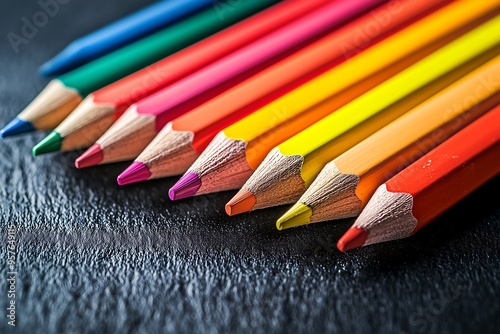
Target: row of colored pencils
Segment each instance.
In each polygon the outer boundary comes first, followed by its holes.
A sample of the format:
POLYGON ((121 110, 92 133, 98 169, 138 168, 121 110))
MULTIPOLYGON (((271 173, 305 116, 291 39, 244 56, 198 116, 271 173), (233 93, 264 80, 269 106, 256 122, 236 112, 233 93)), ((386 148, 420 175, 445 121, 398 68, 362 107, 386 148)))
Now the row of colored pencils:
POLYGON ((360 216, 337 245, 343 251, 370 244, 402 238, 411 235, 500 172, 500 3, 495 0, 474 1, 428 0, 316 0, 300 1, 256 0, 235 3, 165 0, 78 40, 42 67, 43 74, 58 74, 30 105, 1 131, 2 138, 34 130, 54 130, 32 149, 34 155, 87 148, 74 164, 81 168, 121 161, 135 160, 117 179, 120 185, 184 174, 168 193, 172 200, 216 192, 240 189, 225 207, 229 215, 286 204, 296 203, 275 223, 279 230, 319 222, 360 216))

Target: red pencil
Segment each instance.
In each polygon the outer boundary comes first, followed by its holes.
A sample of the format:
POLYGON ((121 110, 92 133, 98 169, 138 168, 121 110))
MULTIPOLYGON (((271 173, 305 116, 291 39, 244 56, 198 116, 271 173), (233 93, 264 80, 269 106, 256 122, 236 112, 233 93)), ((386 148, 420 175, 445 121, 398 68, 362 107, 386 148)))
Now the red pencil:
POLYGON ((412 235, 477 188, 500 173, 500 105, 452 137, 382 185, 378 189, 354 224, 338 242, 339 250, 344 251, 363 246, 408 237, 412 235))

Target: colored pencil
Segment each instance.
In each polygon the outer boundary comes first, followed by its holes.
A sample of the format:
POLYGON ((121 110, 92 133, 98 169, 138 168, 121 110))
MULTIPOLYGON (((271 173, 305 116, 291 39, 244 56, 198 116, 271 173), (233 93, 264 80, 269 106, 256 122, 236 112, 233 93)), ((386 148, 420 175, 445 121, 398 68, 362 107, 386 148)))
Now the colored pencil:
POLYGON ((339 241, 337 245, 340 251, 344 251, 367 245, 409 237, 425 226, 480 186, 500 173, 500 107, 498 106, 427 154, 379 187, 363 211, 354 224, 339 241))
POLYGON ((218 131, 231 124, 324 71, 331 66, 346 60, 346 55, 367 47, 374 42, 433 9, 441 3, 431 0, 415 2, 408 0, 400 3, 397 13, 389 14, 394 3, 390 2, 346 25, 242 83, 230 89, 219 96, 169 123, 160 132, 136 159, 133 164, 117 178, 120 185, 184 173, 206 147, 218 131), (374 34, 367 38, 363 45, 355 46, 360 30, 376 22, 378 18, 391 15, 391 20, 374 34))
POLYGON ((41 66, 40 71, 45 76, 59 75, 80 66, 156 31, 186 16, 212 4, 213 0, 164 0, 153 4, 87 35, 75 40, 54 57, 41 66))
POLYGON ((328 3, 297 20, 220 59, 197 72, 132 105, 118 121, 86 152, 76 162, 77 167, 81 168, 106 163, 135 159, 140 153, 169 121, 223 92, 232 86, 240 82, 307 44, 329 32, 337 26, 358 15, 369 8, 378 5, 382 0, 364 0, 353 2, 336 1, 328 3))
POLYGON ((269 6, 279 0, 255 0, 240 2, 224 15, 224 19, 221 19, 220 14, 214 7, 210 7, 200 12, 145 38, 135 42, 52 80, 49 84, 29 106, 1 131, 0 136, 5 137, 29 131, 53 129, 81 102, 83 97, 100 88, 146 66, 180 50, 231 25, 252 14, 269 6))
POLYGON ((310 1, 288 1, 282 2, 195 44, 143 69, 113 83, 92 93, 47 137, 33 149, 34 155, 60 150, 65 151, 89 147, 116 121, 130 105, 154 93, 172 83, 198 70, 220 58, 275 30, 322 5, 331 0, 314 0, 310 1))
POLYGON ((490 61, 423 103, 344 153, 327 164, 295 205, 276 222, 279 230, 311 223, 357 216, 378 187, 400 171, 489 110, 500 102, 500 56, 490 61))
POLYGON ((484 54, 490 58, 497 55, 500 44, 500 35, 494 32, 500 30, 500 15, 422 60, 298 134, 273 149, 236 195, 226 206, 227 214, 232 215, 252 210, 290 203, 297 201, 327 162, 332 160, 353 146, 439 91, 464 74, 459 70, 471 61, 475 68, 485 60, 481 59, 479 64, 474 60, 484 54))
POLYGON ((293 136, 345 104, 349 102, 428 54, 465 31, 462 27, 471 27, 487 17, 493 9, 491 3, 479 12, 475 2, 465 2, 461 1, 449 5, 388 38, 332 69, 320 76, 269 104, 219 133, 181 179, 170 191, 171 199, 178 199, 213 192, 240 188, 274 146, 293 136))

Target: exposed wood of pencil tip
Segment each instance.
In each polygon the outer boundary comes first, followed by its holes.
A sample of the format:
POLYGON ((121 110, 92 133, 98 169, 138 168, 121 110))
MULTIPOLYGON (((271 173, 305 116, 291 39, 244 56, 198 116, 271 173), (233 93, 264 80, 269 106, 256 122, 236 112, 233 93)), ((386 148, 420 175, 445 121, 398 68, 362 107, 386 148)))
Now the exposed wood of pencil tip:
POLYGON ((413 202, 413 197, 407 193, 396 193, 388 191, 384 183, 377 190, 352 227, 360 228, 368 232, 368 236, 364 244, 367 245, 404 238, 408 237, 416 227, 418 223, 412 212, 413 202))
POLYGON ((64 139, 60 150, 65 151, 88 147, 94 143, 114 123, 115 119, 114 113, 115 109, 113 105, 109 104, 95 103, 92 95, 85 98, 80 105, 55 129, 64 139))
POLYGON ((248 164, 246 158, 246 143, 241 140, 235 140, 228 138, 221 132, 211 142, 188 170, 198 175, 202 182, 202 186, 198 189, 197 194, 204 194, 222 191, 232 190, 240 188, 252 173, 253 169, 248 164))
POLYGON ((19 115, 18 117, 24 120, 29 121, 39 130, 51 130, 57 126, 82 100, 82 98, 76 90, 66 87, 61 81, 54 79, 40 93, 19 115))
POLYGON ((242 188, 251 192, 256 198, 256 202, 253 209, 259 209, 292 203, 296 202, 305 191, 306 187, 305 183, 301 176, 301 170, 303 163, 303 157, 299 155, 288 156, 280 153, 279 148, 274 148, 267 156, 252 175, 243 186, 242 188))
POLYGON ((135 159, 142 151, 153 139, 156 134, 155 116, 138 113, 134 104, 125 112, 97 142, 100 146, 103 153, 103 159, 101 163, 124 161, 135 159))
POLYGON ((172 123, 168 123, 136 159, 136 161, 141 162, 147 166, 151 174, 150 179, 164 177, 173 176, 183 174, 196 159, 199 155, 192 145, 194 137, 193 133, 189 131, 177 131, 172 129, 172 123))
POLYGON ((356 190, 360 180, 358 176, 353 174, 343 174, 332 161, 325 166, 308 189, 298 201, 304 204, 311 208, 312 212, 310 219, 311 222, 317 222, 334 219, 342 219, 356 216, 362 211, 362 203, 356 194, 356 190))

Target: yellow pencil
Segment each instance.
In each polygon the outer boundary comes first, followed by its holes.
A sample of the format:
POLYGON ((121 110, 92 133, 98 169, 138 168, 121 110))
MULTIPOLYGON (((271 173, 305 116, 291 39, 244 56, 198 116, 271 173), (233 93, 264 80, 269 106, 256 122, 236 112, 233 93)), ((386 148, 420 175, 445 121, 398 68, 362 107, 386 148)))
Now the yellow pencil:
MULTIPOLYGON (((300 87, 281 97, 219 133, 186 173, 171 190, 170 195, 175 199, 214 192, 240 188, 262 161, 271 149, 389 78, 462 34, 494 16, 500 7, 496 1, 461 1, 454 2, 414 23, 350 59, 340 64, 300 87)), ((332 44, 332 48, 343 46, 337 44, 332 44)))
POLYGON ((324 167, 315 180, 294 206, 277 221, 277 228, 281 230, 310 223, 357 216, 380 185, 476 119, 496 106, 500 100, 500 55, 415 108, 333 160, 324 167))
POLYGON ((345 106, 281 144, 272 150, 234 198, 226 206, 227 213, 232 215, 256 209, 296 202, 314 179, 325 164, 353 146, 464 75, 464 66, 469 63, 468 72, 497 55, 500 47, 500 15, 427 57, 345 106))

